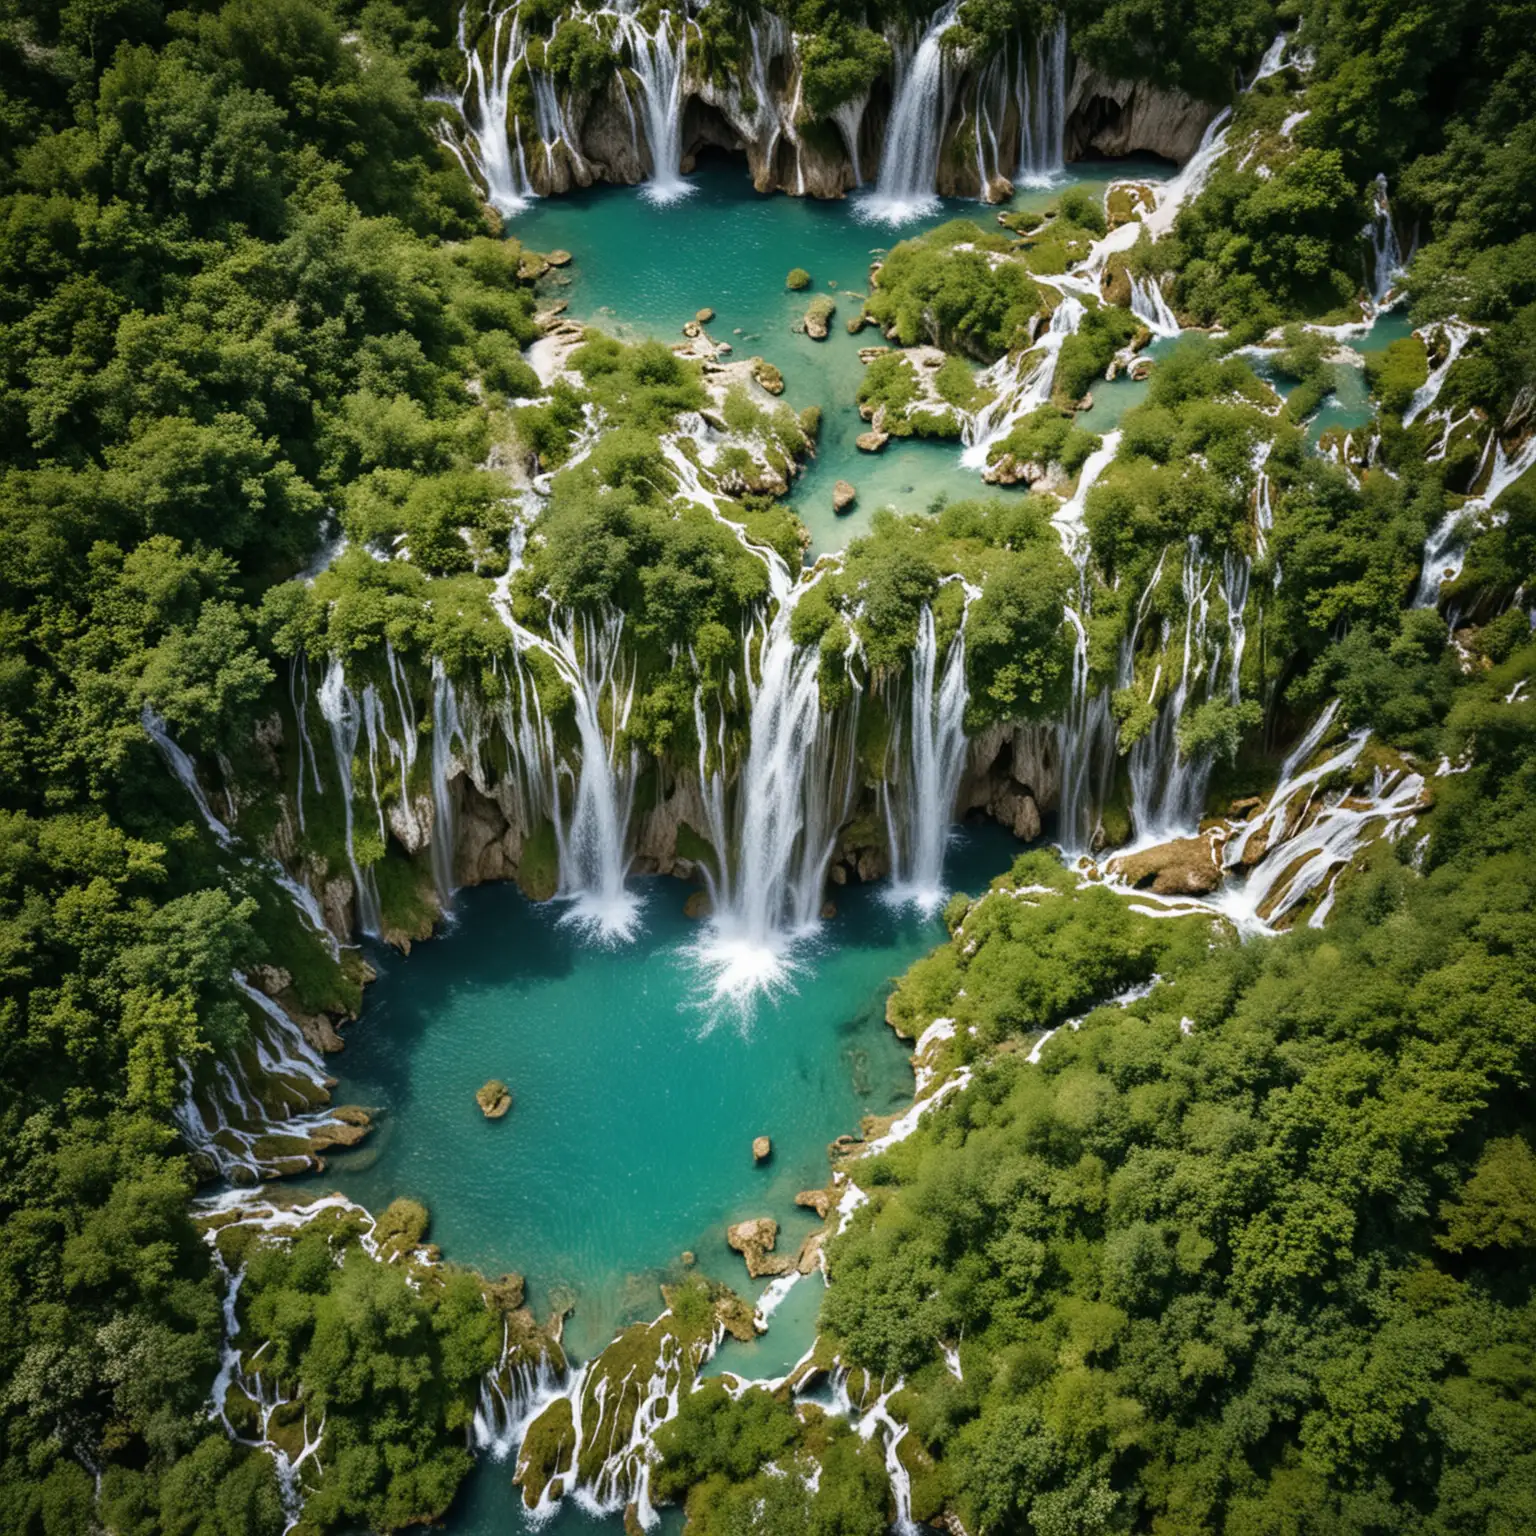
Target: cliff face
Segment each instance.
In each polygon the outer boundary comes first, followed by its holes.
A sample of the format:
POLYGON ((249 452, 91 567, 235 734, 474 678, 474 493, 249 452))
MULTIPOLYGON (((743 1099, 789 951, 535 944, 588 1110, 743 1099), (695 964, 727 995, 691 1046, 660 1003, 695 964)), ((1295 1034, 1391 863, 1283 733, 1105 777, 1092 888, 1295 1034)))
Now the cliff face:
MULTIPOLYGON (((1193 153, 1215 109, 1182 93, 1109 76, 1081 60, 1072 60, 1063 34, 1054 53, 1026 49, 975 66, 961 57, 946 60, 939 89, 929 95, 904 89, 905 73, 877 79, 865 93, 819 121, 807 112, 797 39, 767 11, 753 27, 741 74, 702 71, 685 49, 673 82, 634 68, 627 52, 640 45, 628 33, 611 40, 622 65, 595 91, 562 93, 498 32, 493 56, 477 55, 474 79, 502 82, 499 90, 476 85, 464 95, 462 120, 444 125, 444 134, 496 206, 509 207, 528 195, 551 196, 598 182, 633 184, 658 176, 658 153, 668 174, 687 173, 708 150, 743 156, 756 190, 831 199, 876 182, 898 117, 937 113, 942 102, 947 115, 935 139, 934 163, 907 168, 908 178, 946 195, 995 202, 1010 196, 1021 165, 1037 174, 1077 158, 1150 154, 1181 163, 1193 153), (539 112, 531 117, 505 89, 513 83, 538 85, 539 112), (660 131, 668 143, 651 144, 660 131)), ((676 47, 664 19, 655 48, 676 47)))

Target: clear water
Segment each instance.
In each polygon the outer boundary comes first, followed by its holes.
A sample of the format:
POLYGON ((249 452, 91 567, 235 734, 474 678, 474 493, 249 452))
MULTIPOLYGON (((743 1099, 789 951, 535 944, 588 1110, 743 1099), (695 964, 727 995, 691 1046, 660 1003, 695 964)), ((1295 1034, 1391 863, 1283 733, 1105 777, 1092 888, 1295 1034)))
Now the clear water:
MULTIPOLYGON (((741 356, 761 355, 780 369, 787 383, 783 399, 799 409, 816 404, 823 413, 818 456, 791 488, 790 500, 812 533, 816 551, 835 550, 868 528, 871 512, 884 505, 921 512, 941 495, 953 501, 984 490, 978 476, 958 466, 958 445, 895 439, 876 456, 858 452, 854 439, 866 429, 854 401, 863 370, 858 348, 883 342, 876 330, 849 335, 844 327, 867 295, 869 264, 897 241, 957 217, 989 224, 1003 208, 949 199, 938 213, 896 230, 855 219, 852 204, 756 194, 736 163, 713 160, 689 178, 695 192, 682 202, 659 208, 630 188, 600 187, 534 203, 510 222, 510 230, 534 250, 570 250, 569 287, 559 289, 573 317, 625 334, 680 341, 682 325, 706 305, 717 312, 708 332, 741 356), (839 299, 830 334, 822 343, 791 331, 815 293, 839 299), (832 490, 839 478, 855 484, 860 499, 843 517, 831 512, 832 490), (813 287, 798 294, 785 290, 784 277, 796 265, 812 273, 813 287)), ((1171 170, 1160 161, 1074 163, 1057 187, 1023 189, 1006 208, 1042 210, 1073 184, 1101 193, 1111 179, 1158 180, 1171 170)))
MULTIPOLYGON (((658 1314, 660 1281, 680 1274, 683 1250, 695 1253, 699 1270, 754 1297, 762 1291, 724 1241, 728 1222, 772 1214, 790 1250, 816 1222, 792 1197, 827 1180, 826 1144, 869 1114, 891 1113, 911 1101, 909 1055, 883 1021, 891 980, 944 937, 941 920, 890 908, 876 886, 836 890, 837 912, 805 950, 795 992, 760 1002, 750 1018, 713 1018, 701 1007, 702 984, 690 948, 700 930, 682 912, 690 888, 678 881, 640 881, 643 932, 624 948, 594 947, 561 921, 559 904, 533 905, 508 884, 460 892, 453 931, 402 956, 377 956, 381 973, 340 1057, 338 1098, 374 1109, 379 1127, 361 1148, 332 1158, 323 1182, 378 1210, 402 1194, 424 1200, 445 1256, 495 1275, 514 1269, 527 1277, 530 1304, 543 1316, 557 1287, 576 1296, 565 1339, 574 1356, 587 1359, 626 1323, 658 1314), (487 1122, 474 1102, 475 1089, 494 1076, 510 1084, 515 1106, 503 1120, 487 1122), (768 1165, 754 1166, 750 1143, 757 1134, 771 1135, 775 1149, 768 1165)), ((720 1366, 758 1377, 782 1375, 810 1344, 822 1282, 814 1275, 794 1286, 759 1343, 726 1346, 720 1366)), ((482 1464, 448 1526, 460 1536, 524 1529, 507 1465, 482 1464)), ((1010 863, 1018 846, 1001 828, 957 831, 945 873, 953 889, 979 890, 1010 863)), ((583 1530, 591 1521, 570 1510, 549 1530, 583 1530)))

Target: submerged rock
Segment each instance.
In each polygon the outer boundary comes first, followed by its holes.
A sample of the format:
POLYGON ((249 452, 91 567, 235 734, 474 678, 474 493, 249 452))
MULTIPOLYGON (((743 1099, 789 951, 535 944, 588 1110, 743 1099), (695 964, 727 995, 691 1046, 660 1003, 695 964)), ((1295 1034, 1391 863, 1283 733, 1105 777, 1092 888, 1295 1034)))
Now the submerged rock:
POLYGON ((777 1223, 772 1217, 760 1217, 737 1223, 727 1229, 727 1244, 745 1259, 749 1277, 755 1279, 776 1276, 787 1273, 795 1267, 795 1258, 774 1254, 778 1229, 777 1223))
POLYGON ((850 482, 840 479, 835 484, 832 497, 832 505, 835 513, 842 513, 853 505, 857 497, 856 487, 850 482))
POLYGON ((707 891, 698 890, 691 893, 686 900, 684 908, 684 916, 692 920, 706 920, 712 915, 712 901, 707 891))
POLYGON ((754 1160, 760 1163, 771 1157, 772 1149, 771 1139, 765 1135, 760 1135, 754 1139, 752 1146, 754 1160))
POLYGON ((794 1203, 798 1206, 813 1209, 820 1219, 825 1220, 831 1208, 832 1197, 829 1191, 825 1189, 803 1190, 796 1194, 794 1203))
POLYGON ((499 1119, 506 1115, 512 1106, 513 1101, 511 1091, 503 1081, 493 1079, 486 1082, 475 1094, 476 1101, 486 1118, 491 1119, 499 1119))
POLYGON ((855 440, 857 448, 861 451, 871 453, 879 452, 889 440, 889 434, 881 430, 875 429, 859 434, 855 440))

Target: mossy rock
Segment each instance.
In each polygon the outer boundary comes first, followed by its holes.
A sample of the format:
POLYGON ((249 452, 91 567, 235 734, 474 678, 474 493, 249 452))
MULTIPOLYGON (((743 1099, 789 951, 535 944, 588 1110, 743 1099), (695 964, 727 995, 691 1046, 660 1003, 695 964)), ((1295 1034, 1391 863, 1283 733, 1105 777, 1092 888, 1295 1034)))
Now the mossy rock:
POLYGON ((429 1228, 430 1216, 425 1204, 402 1196, 391 1202, 377 1218, 373 1235, 380 1248, 392 1253, 408 1252, 421 1244, 429 1228))
MULTIPOLYGON (((567 1397, 556 1398, 534 1421, 523 1440, 513 1481, 522 1488, 525 1507, 535 1508, 544 1490, 562 1469, 569 1465, 575 1437, 571 1403, 567 1397)), ((550 1491, 557 1497, 566 1491, 562 1485, 550 1491)))
POLYGON ((801 291, 809 287, 812 281, 811 275, 805 269, 797 267, 791 269, 786 278, 786 288, 792 291, 801 291))
POLYGON ((475 1094, 477 1104, 487 1119, 501 1119, 512 1109, 513 1097, 507 1084, 499 1079, 490 1079, 475 1094))
POLYGON ((553 898, 559 887, 558 845, 553 823, 546 818, 525 840, 518 866, 516 882, 522 891, 530 900, 543 902, 553 898))

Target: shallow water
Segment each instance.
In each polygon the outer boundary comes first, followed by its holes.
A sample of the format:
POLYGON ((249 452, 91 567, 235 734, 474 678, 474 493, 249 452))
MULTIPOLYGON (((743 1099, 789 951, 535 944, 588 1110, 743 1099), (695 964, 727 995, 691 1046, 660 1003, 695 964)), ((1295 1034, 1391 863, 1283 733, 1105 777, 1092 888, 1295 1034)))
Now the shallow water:
MULTIPOLYGON (((338 1099, 375 1109, 379 1128, 358 1151, 333 1157, 322 1182, 378 1210, 399 1195, 423 1199, 446 1259, 527 1276, 530 1303, 543 1316, 559 1288, 576 1297, 565 1338, 575 1358, 590 1358, 622 1325, 660 1312, 659 1282, 680 1273, 683 1250, 695 1252, 699 1270, 753 1297, 762 1292, 724 1242, 728 1222, 769 1213, 781 1223, 781 1246, 792 1249, 816 1222, 792 1197, 827 1180, 826 1144, 869 1114, 888 1114, 911 1102, 909 1054, 883 1022, 890 982, 944 937, 941 919, 891 910, 877 886, 836 890, 837 912, 801 950, 796 990, 758 1004, 750 1017, 712 1017, 701 1004, 703 984, 689 949, 701 930, 682 913, 689 887, 672 879, 643 880, 643 929, 634 944, 596 948, 561 921, 559 904, 535 905, 507 884, 460 892, 453 931, 402 956, 377 956, 381 973, 340 1057, 338 1099), (515 1106, 503 1120, 487 1122, 474 1102, 474 1090, 492 1076, 510 1084, 515 1106), (773 1137, 772 1159, 754 1167, 750 1142, 759 1133, 773 1137)), ((782 1376, 812 1339, 821 1281, 812 1275, 791 1289, 764 1340, 724 1351, 719 1365, 752 1376, 782 1376)), ((462 1536, 523 1528, 507 1465, 483 1464, 449 1526, 462 1536)), ((958 831, 947 864, 950 887, 978 891, 1009 865, 1019 846, 1000 828, 958 831)), ((582 1529, 591 1522, 571 1512, 549 1530, 582 1529)))
POLYGON ((895 439, 878 455, 860 454, 853 439, 868 426, 858 417, 855 398, 863 369, 858 348, 883 340, 874 329, 850 336, 844 327, 867 293, 869 263, 898 241, 957 217, 989 225, 1004 208, 1042 210, 1073 184, 1101 192, 1112 179, 1157 180, 1171 171, 1163 162, 1137 160, 1075 163, 1056 187, 1023 189, 1010 204, 990 208, 975 202, 947 200, 938 214, 897 229, 859 220, 857 196, 837 203, 755 193, 737 163, 709 162, 689 179, 695 190, 681 202, 658 208, 633 188, 600 187, 534 203, 508 223, 511 232, 535 250, 570 250, 569 287, 559 289, 573 317, 628 335, 681 340, 681 326, 706 305, 717 311, 708 333, 731 344, 734 357, 761 355, 780 369, 787 383, 783 399, 798 409, 820 406, 823 427, 817 457, 794 484, 789 499, 811 532, 816 551, 836 550, 868 528, 871 512, 884 505, 921 512, 941 495, 953 500, 991 490, 958 465, 958 445, 895 439), (838 299, 829 339, 820 343, 790 329, 817 293, 838 299), (851 481, 860 493, 854 508, 840 518, 831 511, 832 487, 839 478, 851 481), (812 273, 813 287, 798 294, 785 290, 784 277, 796 265, 812 273))

